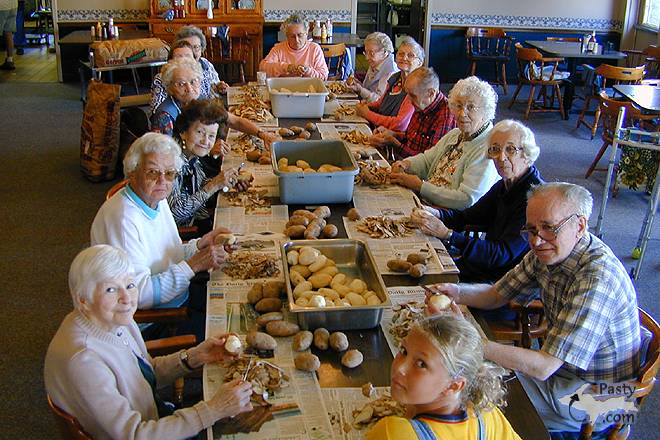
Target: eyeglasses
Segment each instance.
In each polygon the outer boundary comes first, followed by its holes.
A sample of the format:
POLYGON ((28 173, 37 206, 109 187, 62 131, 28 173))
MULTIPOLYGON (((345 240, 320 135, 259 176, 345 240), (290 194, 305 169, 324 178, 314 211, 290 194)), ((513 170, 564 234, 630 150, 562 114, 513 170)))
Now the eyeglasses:
POLYGON ((451 109, 457 113, 464 111, 468 113, 473 113, 481 108, 471 103, 465 105, 461 104, 455 104, 455 103, 449 105, 451 109))
POLYGON ((192 49, 195 51, 200 51, 202 50, 202 46, 200 45, 191 45, 192 49))
POLYGON ((521 235, 522 235, 529 240, 533 237, 540 237, 543 241, 548 242, 556 240, 559 234, 562 229, 569 221, 573 216, 579 217, 579 214, 575 213, 570 215, 561 221, 556 225, 543 225, 541 231, 533 228, 526 227, 521 230, 521 235))
POLYGON ((163 171, 155 169, 149 169, 145 171, 145 176, 148 181, 154 182, 158 181, 162 175, 166 181, 171 182, 175 180, 179 174, 177 170, 172 169, 163 171))
POLYGON ((369 56, 371 57, 376 56, 384 52, 383 48, 378 50, 365 50, 364 52, 365 56, 369 56))
POLYGON ((499 157, 503 149, 506 156, 510 158, 515 156, 517 152, 523 150, 523 147, 519 147, 512 145, 507 145, 503 147, 495 145, 488 147, 487 153, 489 157, 494 158, 499 157))
POLYGON ((175 81, 173 84, 176 87, 180 89, 184 89, 186 86, 190 85, 191 87, 195 87, 199 85, 200 81, 198 78, 194 78, 188 81, 184 80, 175 81))
POLYGON ((416 54, 412 53, 403 52, 400 50, 396 53, 396 57, 398 58, 412 60, 418 58, 416 54))

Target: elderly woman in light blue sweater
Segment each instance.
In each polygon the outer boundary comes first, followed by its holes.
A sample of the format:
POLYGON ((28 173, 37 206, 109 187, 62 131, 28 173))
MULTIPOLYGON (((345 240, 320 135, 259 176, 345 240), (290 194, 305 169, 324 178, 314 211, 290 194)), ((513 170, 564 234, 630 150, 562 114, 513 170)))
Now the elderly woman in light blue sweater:
POLYGON ((96 440, 113 439, 181 439, 190 438, 217 421, 253 409, 250 400, 252 389, 250 382, 238 380, 222 384, 214 396, 191 407, 175 411, 172 405, 162 400, 157 392, 157 388, 170 384, 176 379, 205 364, 236 358, 224 348, 228 334, 209 338, 195 347, 172 354, 153 358, 147 353, 144 341, 133 318, 138 299, 138 290, 133 267, 126 252, 110 245, 98 245, 86 249, 78 254, 72 263, 69 275, 69 287, 75 309, 64 318, 47 351, 44 370, 45 387, 54 404, 76 418, 87 433, 96 440))
POLYGON ((455 116, 458 128, 452 130, 439 140, 435 146, 418 155, 395 162, 392 166, 391 181, 418 192, 424 199, 436 206, 454 209, 463 209, 473 205, 499 178, 493 163, 488 157, 486 141, 494 119, 497 102, 497 94, 488 83, 473 76, 458 81, 449 93, 449 106, 455 116))

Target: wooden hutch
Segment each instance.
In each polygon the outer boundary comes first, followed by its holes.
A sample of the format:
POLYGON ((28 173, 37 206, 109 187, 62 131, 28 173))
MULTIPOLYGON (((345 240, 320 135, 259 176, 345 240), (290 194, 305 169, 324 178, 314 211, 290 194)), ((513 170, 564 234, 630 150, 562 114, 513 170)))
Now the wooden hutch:
POLYGON ((151 0, 149 24, 151 32, 154 37, 160 38, 168 42, 172 42, 177 31, 184 25, 194 25, 200 28, 207 37, 207 49, 204 56, 214 63, 228 60, 222 57, 218 38, 212 38, 214 27, 225 25, 229 25, 230 51, 230 58, 234 60, 245 60, 245 75, 248 80, 256 80, 256 73, 260 61, 263 57, 263 27, 264 21, 262 0, 193 0, 176 1, 177 8, 185 10, 185 18, 175 18, 171 20, 166 20, 163 15, 169 10, 174 8, 175 0, 151 0), (207 18, 207 7, 209 1, 213 2, 213 19, 207 18))

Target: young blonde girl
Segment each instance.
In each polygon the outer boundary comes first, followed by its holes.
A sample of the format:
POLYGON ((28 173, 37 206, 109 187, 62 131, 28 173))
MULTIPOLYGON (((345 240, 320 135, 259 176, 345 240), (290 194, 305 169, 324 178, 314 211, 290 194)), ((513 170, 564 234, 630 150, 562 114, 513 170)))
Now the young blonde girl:
POLYGON ((406 407, 406 418, 391 416, 380 420, 366 435, 366 440, 385 439, 408 439, 515 440, 520 439, 498 407, 505 405, 505 390, 502 379, 504 369, 483 360, 483 347, 480 335, 472 325, 463 318, 450 313, 444 313, 426 319, 418 323, 404 340, 392 364, 391 375, 391 392, 394 399, 406 407))

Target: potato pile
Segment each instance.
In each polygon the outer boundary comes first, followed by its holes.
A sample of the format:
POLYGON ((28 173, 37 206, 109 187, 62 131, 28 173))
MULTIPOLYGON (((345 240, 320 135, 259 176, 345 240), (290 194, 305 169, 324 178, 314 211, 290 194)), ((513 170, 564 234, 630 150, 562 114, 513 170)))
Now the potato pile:
POLYGON ((292 345, 292 349, 299 352, 304 351, 306 352, 295 355, 294 362, 297 369, 304 371, 316 371, 320 366, 320 362, 317 356, 307 351, 312 344, 319 350, 326 350, 331 347, 337 353, 347 351, 342 355, 341 364, 348 368, 354 368, 360 365, 363 361, 363 355, 359 350, 353 349, 346 351, 349 347, 348 337, 342 332, 333 332, 331 335, 328 330, 324 328, 317 328, 313 333, 309 331, 300 331, 294 338, 292 345))
POLYGON ((295 211, 286 224, 284 234, 291 238, 303 238, 307 239, 328 238, 333 238, 337 236, 338 230, 336 226, 331 224, 327 224, 326 220, 331 214, 330 208, 326 206, 320 206, 312 212, 303 209, 295 211))
POLYGON ((311 132, 316 126, 312 123, 308 123, 305 128, 298 126, 292 126, 288 128, 284 127, 280 128, 277 133, 283 138, 288 139, 292 139, 296 138, 306 140, 311 137, 311 132))
POLYGON ((387 262, 387 268, 394 272, 406 273, 415 278, 420 278, 427 272, 427 262, 430 257, 430 254, 421 252, 410 253, 405 260, 401 259, 392 259, 387 262))
POLYGON ((271 160, 270 151, 266 149, 263 150, 259 149, 254 149, 246 152, 246 159, 252 162, 258 163, 262 165, 267 165, 271 164, 271 160))
POLYGON ((281 157, 277 162, 278 168, 281 172, 292 172, 315 173, 317 172, 322 173, 326 173, 344 171, 344 169, 335 165, 331 164, 323 164, 316 169, 312 168, 309 163, 303 160, 298 160, 293 164, 289 164, 289 159, 285 157, 281 157))
POLYGON ((317 249, 310 246, 305 246, 291 250, 287 254, 287 261, 289 265, 289 274, 293 288, 293 295, 296 305, 302 307, 342 307, 376 305, 382 303, 376 292, 370 290, 365 282, 360 279, 351 279, 339 271, 334 261, 328 258, 317 249))

